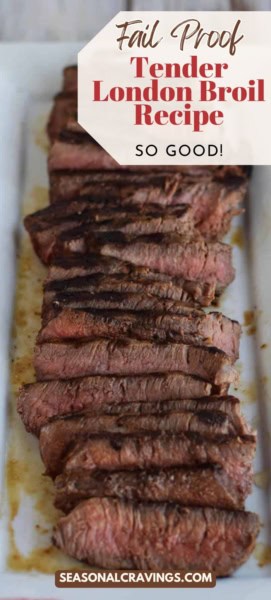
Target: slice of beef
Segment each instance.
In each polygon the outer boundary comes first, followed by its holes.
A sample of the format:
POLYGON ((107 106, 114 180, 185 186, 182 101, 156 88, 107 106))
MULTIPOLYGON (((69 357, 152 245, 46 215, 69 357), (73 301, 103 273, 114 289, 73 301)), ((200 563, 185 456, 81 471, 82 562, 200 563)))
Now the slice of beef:
POLYGON ((62 129, 66 127, 70 119, 77 119, 77 94, 72 91, 58 93, 54 98, 53 106, 50 113, 48 122, 47 127, 47 131, 50 141, 53 142, 57 138, 60 133, 62 129))
POLYGON ((110 197, 79 196, 67 202, 62 200, 26 216, 24 221, 26 228, 31 235, 55 227, 63 222, 72 220, 76 225, 80 224, 84 221, 94 222, 97 227, 103 222, 114 221, 117 219, 125 219, 132 222, 143 218, 151 220, 155 218, 163 220, 164 218, 175 217, 176 220, 181 219, 182 223, 191 224, 192 218, 192 212, 190 207, 184 204, 177 206, 164 207, 157 204, 151 204, 139 206, 133 205, 126 205, 122 206, 117 199, 112 201, 110 197))
POLYGON ((180 277, 189 281, 205 282, 215 284, 218 293, 233 280, 235 272, 232 263, 232 250, 229 245, 218 242, 207 242, 202 239, 196 239, 189 235, 185 236, 174 234, 158 234, 135 236, 129 236, 117 231, 92 234, 84 241, 84 247, 79 246, 59 237, 58 243, 54 249, 55 255, 72 254, 76 251, 85 254, 93 251, 103 255, 127 261, 137 266, 142 266, 176 277, 180 277))
MULTIPOLYGON (((108 470, 167 468, 182 466, 192 466, 210 464, 221 466, 229 476, 247 487, 247 483, 252 477, 252 462, 254 457, 256 444, 255 436, 234 437, 230 436, 217 436, 211 439, 194 432, 171 434, 158 432, 141 435, 132 434, 124 435, 108 435, 91 436, 87 439, 78 441, 67 456, 65 462, 65 470, 84 469, 89 471, 108 470)), ((54 460, 54 456, 45 445, 42 457, 48 474, 58 475, 63 467, 62 461, 54 460)))
MULTIPOLYGON (((89 171, 73 170, 75 169, 52 171, 49 174, 50 190, 50 198, 51 202, 72 200, 76 195, 88 195, 89 197, 102 198, 106 197, 112 201, 118 200, 122 205, 128 205, 141 203, 168 204, 174 195, 180 179, 180 175, 174 173, 170 174, 161 169, 160 173, 154 172, 150 168, 148 172, 131 172, 126 169, 110 171, 93 170, 89 171)), ((183 175, 181 178, 187 180, 187 176, 183 175)))
MULTIPOLYGON (((26 385, 22 387, 18 401, 18 409, 27 430, 38 434, 41 427, 47 423, 51 418, 83 410, 91 410, 96 413, 117 411, 119 406, 121 411, 131 403, 155 403, 157 412, 165 410, 163 402, 181 402, 179 398, 187 398, 186 403, 190 399, 210 396, 215 390, 210 384, 194 377, 177 373, 169 373, 144 376, 116 377, 106 377, 96 376, 64 381, 58 381, 38 382, 26 385)), ((226 411, 225 403, 222 399, 218 406, 218 410, 226 411)), ((201 404, 203 409, 208 407, 208 399, 202 399, 201 404)), ((174 410, 179 407, 179 403, 169 407, 174 410)), ((194 404, 188 406, 194 409, 194 404)))
MULTIPOLYGON (((45 282, 47 283, 51 281, 68 279, 80 276, 84 276, 99 273, 109 274, 122 273, 126 275, 132 273, 136 267, 130 263, 116 259, 102 256, 98 254, 91 254, 82 256, 75 253, 66 257, 53 257, 49 267, 45 282)), ((153 277, 161 274, 150 271, 150 269, 142 269, 142 273, 147 277, 149 273, 153 273, 153 277)))
POLYGON ((45 284, 45 288, 44 301, 51 302, 60 293, 68 293, 74 291, 87 291, 91 293, 108 292, 112 291, 130 294, 143 294, 155 296, 176 301, 183 304, 183 309, 197 314, 199 308, 192 307, 185 301, 191 297, 196 301, 204 292, 202 292, 203 287, 199 284, 181 279, 168 277, 167 279, 157 277, 155 273, 152 278, 151 272, 146 275, 131 271, 129 275, 122 273, 105 274, 99 272, 64 280, 56 280, 45 284))
MULTIPOLYGON (((103 256, 110 256, 122 260, 126 260, 136 265, 143 266, 177 277, 181 277, 190 281, 204 281, 208 283, 215 283, 218 292, 231 283, 234 278, 235 273, 232 263, 232 249, 229 245, 218 242, 207 242, 203 239, 195 240, 190 236, 183 236, 175 234, 156 234, 136 237, 126 236, 120 232, 108 232, 96 236, 96 241, 92 235, 88 242, 89 250, 96 248, 103 256)), ((59 245, 58 254, 73 252, 73 248, 64 243, 59 245)), ((83 250, 88 252, 88 247, 83 250)))
POLYGON ((161 408, 161 403, 142 403, 113 407, 109 405, 105 406, 103 414, 94 414, 93 412, 75 413, 69 416, 55 419, 41 429, 40 436, 40 447, 41 455, 46 457, 45 462, 50 472, 50 465, 58 465, 58 470, 74 444, 80 440, 87 440, 91 435, 122 434, 146 434, 150 432, 174 433, 197 432, 209 439, 214 438, 218 435, 252 435, 252 430, 240 414, 240 410, 238 404, 236 411, 231 414, 229 409, 234 405, 229 399, 226 404, 227 408, 227 413, 216 408, 221 402, 212 399, 209 403, 205 402, 208 408, 202 408, 202 400, 197 401, 174 401, 172 406, 168 406, 165 402, 161 408))
POLYGON ((189 375, 195 375, 215 385, 237 383, 238 377, 237 372, 233 366, 234 360, 221 351, 215 349, 187 345, 179 343, 158 343, 131 339, 105 340, 100 338, 82 343, 50 343, 38 344, 35 350, 34 365, 37 377, 41 380, 58 379, 65 379, 90 375, 136 375, 163 372, 170 372, 179 371, 189 375))
POLYGON ((77 65, 69 65, 63 69, 63 90, 67 92, 71 92, 71 91, 77 94, 77 65))
POLYGON ((53 170, 73 169, 74 170, 86 170, 121 169, 121 167, 102 147, 95 143, 89 141, 89 137, 87 133, 77 134, 71 134, 68 130, 63 130, 58 139, 52 143, 48 156, 48 168, 49 172, 53 170))
MULTIPOLYGON (((67 257, 54 257, 47 277, 47 284, 51 281, 75 278, 93 275, 122 276, 127 276, 126 279, 144 282, 155 282, 167 284, 167 296, 171 297, 175 294, 182 302, 207 306, 214 300, 215 288, 215 284, 211 283, 189 281, 179 277, 174 277, 158 271, 153 271, 146 267, 142 267, 110 257, 106 257, 101 255, 89 254, 84 255, 72 254, 67 257), (170 289, 175 290, 174 294, 170 289)), ((56 285, 61 286, 61 284, 56 285)))
POLYGON ((228 230, 233 216, 239 213, 241 204, 246 194, 248 182, 242 177, 231 177, 224 181, 211 179, 193 180, 186 176, 163 174, 156 174, 133 175, 122 172, 120 180, 116 171, 110 172, 83 172, 57 171, 50 174, 50 195, 52 203, 58 200, 70 201, 77 194, 83 195, 88 194, 97 200, 100 195, 101 202, 105 196, 113 202, 126 206, 134 205, 140 207, 153 203, 168 207, 185 203, 190 205, 193 215, 193 221, 200 232, 211 239, 221 238, 228 230))
POLYGON ((97 337, 115 338, 120 337, 130 337, 143 340, 180 341, 184 343, 202 346, 212 346, 222 350, 230 356, 237 358, 239 354, 239 346, 241 330, 240 324, 217 312, 207 313, 196 311, 184 311, 184 315, 173 315, 167 314, 155 315, 151 312, 142 313, 105 311, 91 313, 81 310, 71 309, 67 307, 60 311, 58 315, 46 324, 41 330, 38 337, 38 342, 79 339, 85 340, 97 337))
POLYGON ((84 246, 84 241, 93 232, 117 230, 125 233, 138 234, 166 232, 176 232, 182 234, 192 234, 194 228, 191 210, 184 205, 172 207, 168 210, 150 205, 147 209, 137 210, 122 210, 115 206, 111 207, 106 203, 95 204, 78 200, 70 203, 64 202, 57 203, 26 217, 24 223, 30 235, 33 246, 40 259, 46 264, 50 263, 59 239, 84 246))
POLYGON ((183 293, 181 302, 159 297, 145 293, 146 294, 139 293, 139 294, 115 291, 93 292, 84 290, 80 291, 76 291, 60 292, 56 294, 54 299, 51 304, 44 302, 42 310, 42 321, 44 326, 51 319, 55 317, 65 306, 79 310, 90 311, 112 310, 121 312, 126 311, 134 311, 136 312, 149 311, 160 314, 164 312, 171 314, 183 314, 184 310, 184 302, 193 304, 185 291, 183 293))
POLYGON ((104 569, 170 570, 214 571, 217 576, 229 575, 246 560, 253 550, 259 530, 259 520, 256 514, 240 511, 227 511, 210 508, 189 508, 167 503, 138 503, 106 498, 94 498, 81 503, 67 516, 61 517, 54 531, 54 542, 61 550, 75 558, 104 569))
POLYGON ((133 501, 162 502, 173 502, 186 506, 209 506, 227 509, 242 509, 244 505, 245 494, 237 482, 228 477, 224 470, 216 466, 206 465, 199 467, 145 470, 119 471, 110 472, 104 471, 98 471, 91 474, 84 470, 64 472, 55 478, 55 506, 66 513, 70 512, 79 502, 94 497, 111 497, 133 501))
MULTIPOLYGON (((201 316, 201 313, 198 307, 193 306, 191 295, 195 300, 200 294, 197 284, 187 283, 180 286, 174 282, 162 281, 155 278, 145 277, 137 274, 125 275, 121 273, 117 273, 107 276, 101 273, 94 274, 70 279, 53 281, 45 285, 43 303, 43 310, 45 311, 53 304, 56 306, 63 307, 78 301, 83 300, 82 307, 88 307, 88 301, 90 301, 89 309, 94 296, 98 297, 102 294, 112 294, 112 300, 114 303, 114 294, 119 294, 120 303, 118 306, 118 311, 126 309, 122 302, 122 296, 125 297, 125 304, 129 306, 129 298, 131 298, 130 304, 133 304, 132 297, 136 306, 136 298, 140 299, 140 305, 143 311, 145 302, 147 311, 148 299, 152 296, 162 301, 164 300, 173 301, 169 306, 170 312, 173 312, 174 306, 176 306, 176 314, 194 317, 201 316)), ((158 310, 159 304, 154 304, 152 308, 154 312, 158 310)), ((139 308, 134 309, 138 312, 139 308)))

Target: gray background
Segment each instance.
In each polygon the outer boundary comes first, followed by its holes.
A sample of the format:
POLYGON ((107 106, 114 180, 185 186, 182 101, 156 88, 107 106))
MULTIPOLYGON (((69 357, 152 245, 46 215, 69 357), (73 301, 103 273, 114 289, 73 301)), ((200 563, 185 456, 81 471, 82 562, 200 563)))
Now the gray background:
POLYGON ((271 10, 271 0, 0 0, 0 41, 65 41, 88 40, 111 18, 120 10, 133 10, 137 9, 150 10, 160 10, 164 9, 173 10, 271 10))

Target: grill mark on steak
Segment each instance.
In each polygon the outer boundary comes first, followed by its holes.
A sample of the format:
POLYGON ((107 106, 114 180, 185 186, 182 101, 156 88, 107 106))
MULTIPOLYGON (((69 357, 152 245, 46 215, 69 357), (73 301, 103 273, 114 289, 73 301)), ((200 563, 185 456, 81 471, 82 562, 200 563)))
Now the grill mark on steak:
POLYGON ((144 294, 147 290, 164 297, 174 297, 179 299, 186 303, 207 306, 213 301, 215 293, 215 283, 212 284, 199 281, 189 281, 179 277, 174 277, 157 271, 153 271, 146 267, 135 266, 130 263, 120 261, 110 257, 95 256, 91 260, 91 255, 78 255, 76 261, 74 254, 69 258, 60 259, 54 258, 54 264, 50 267, 48 277, 46 281, 45 290, 63 290, 72 283, 78 284, 79 283, 104 283, 108 286, 108 281, 118 280, 118 284, 122 283, 127 285, 133 282, 146 286, 144 294), (81 256, 82 260, 81 266, 77 263, 81 256), (70 282, 71 278, 75 281, 70 282))
POLYGON ((76 291, 57 293, 51 303, 43 302, 42 313, 42 321, 44 325, 59 314, 60 310, 66 306, 71 309, 81 310, 85 312, 89 311, 116 310, 120 312, 129 311, 142 313, 150 310, 154 314, 161 314, 164 312, 169 314, 184 315, 184 304, 188 299, 184 291, 182 301, 175 301, 167 298, 163 298, 145 293, 146 294, 127 293, 114 291, 92 292, 83 290, 81 291, 76 291))
MULTIPOLYGON (((147 376, 111 377, 96 376, 71 380, 39 382, 23 386, 18 401, 18 410, 27 430, 38 434, 41 427, 54 417, 84 410, 92 410, 96 413, 118 414, 118 411, 129 411, 133 414, 134 408, 129 408, 129 404, 141 403, 141 412, 147 411, 149 402, 158 413, 170 409, 174 410, 181 409, 185 405, 193 410, 196 406, 191 399, 200 397, 200 405, 202 409, 212 407, 208 398, 203 398, 216 392, 215 387, 197 378, 179 373, 168 373, 164 374, 152 374, 147 376), (169 401, 165 409, 165 401, 169 401), (187 400, 180 400, 180 398, 187 398, 187 400)), ((218 410, 227 411, 227 400, 222 399, 215 403, 218 410)))
POLYGON ((189 375, 195 375, 216 385, 236 383, 238 378, 237 372, 233 365, 234 360, 221 351, 216 349, 172 343, 163 343, 123 339, 109 340, 100 339, 79 343, 53 343, 47 342, 36 346, 34 360, 34 366, 37 376, 40 380, 61 379, 91 375, 136 375, 160 372, 168 372, 179 371, 189 375))
POLYGON ((91 293, 96 293, 108 291, 137 294, 150 294, 156 296, 181 302, 182 298, 193 294, 194 298, 201 296, 201 286, 192 283, 188 283, 182 287, 172 282, 164 281, 160 281, 156 278, 152 279, 134 275, 114 274, 105 276, 102 272, 90 275, 51 282, 45 285, 44 294, 44 303, 53 301, 55 294, 60 293, 66 294, 72 291, 87 291, 91 293))
POLYGON ((228 176, 223 180, 217 180, 208 174, 200 178, 194 178, 184 173, 171 176, 167 173, 162 174, 154 173, 141 173, 94 171, 90 172, 66 171, 52 172, 50 176, 51 201, 63 200, 68 204, 74 196, 79 194, 83 197, 87 194, 97 200, 99 194, 102 200, 105 195, 109 202, 118 202, 122 207, 135 205, 139 210, 143 205, 154 204, 168 207, 176 205, 189 204, 193 214, 193 221, 195 225, 204 236, 214 239, 221 238, 229 229, 232 217, 240 212, 240 206, 247 192, 248 183, 244 176, 228 176))
POLYGON ((235 512, 209 508, 182 508, 175 504, 126 502, 115 499, 101 499, 93 498, 80 504, 67 516, 61 518, 54 532, 54 543, 68 554, 78 559, 101 568, 118 569, 143 569, 156 571, 167 570, 201 570, 214 571, 217 576, 228 575, 245 561, 254 548, 257 535, 259 531, 259 521, 256 514, 239 511, 235 512))
POLYGON ((169 275, 182 277, 191 281, 205 281, 209 283, 216 283, 218 289, 227 286, 234 279, 234 270, 232 264, 232 250, 229 245, 218 242, 211 243, 201 240, 196 241, 188 237, 171 234, 159 234, 133 237, 124 235, 119 232, 106 233, 98 235, 96 239, 97 247, 102 255, 111 256, 129 261, 136 265, 146 266, 152 269, 167 273, 169 275))
POLYGON ((252 431, 238 411, 231 414, 229 408, 233 405, 228 400, 228 411, 224 412, 216 409, 216 400, 209 402, 208 408, 203 409, 200 401, 194 403, 194 407, 189 407, 189 403, 179 401, 179 406, 163 406, 159 413, 159 404, 154 402, 154 406, 142 406, 145 410, 141 413, 141 405, 134 404, 125 411, 117 411, 109 407, 105 407, 103 414, 94 414, 90 412, 81 413, 55 419, 41 429, 40 436, 40 445, 41 457, 45 456, 46 465, 57 465, 59 470, 67 454, 76 442, 87 440, 92 435, 114 435, 113 443, 115 449, 121 449, 121 442, 116 438, 117 434, 129 434, 145 435, 151 432, 172 433, 196 432, 209 439, 214 439, 219 435, 226 435, 237 436, 252 435, 252 431))
POLYGON ((150 311, 141 312, 123 311, 116 312, 108 310, 94 312, 94 313, 64 308, 42 328, 38 336, 38 342, 79 339, 83 340, 100 337, 112 338, 126 336, 143 340, 178 341, 189 344, 217 347, 230 356, 237 358, 239 353, 239 345, 241 329, 239 324, 228 319, 219 313, 212 313, 206 314, 202 311, 190 310, 184 306, 184 315, 169 315, 165 314, 155 315, 150 311))
POLYGON ((92 473, 82 470, 64 472, 55 478, 55 506, 66 513, 70 512, 77 504, 92 497, 109 497, 134 501, 161 502, 174 502, 186 506, 209 506, 227 509, 243 509, 246 493, 240 487, 237 482, 228 477, 221 467, 206 465, 199 467, 144 470, 120 471, 109 472, 105 471, 99 471, 92 473))
MULTIPOLYGON (((239 437, 227 435, 218 435, 214 438, 209 439, 195 432, 189 432, 174 434, 170 434, 158 432, 154 432, 142 435, 135 434, 121 435, 94 435, 85 440, 79 440, 65 459, 65 471, 81 468, 90 471, 94 471, 102 469, 106 470, 167 468, 181 466, 192 466, 204 464, 213 464, 221 466, 229 476, 240 483, 247 481, 252 482, 252 462, 255 452, 256 441, 254 436, 247 436, 239 437)), ((62 471, 62 462, 54 461, 54 456, 44 446, 42 456, 48 474, 55 475, 62 471)))

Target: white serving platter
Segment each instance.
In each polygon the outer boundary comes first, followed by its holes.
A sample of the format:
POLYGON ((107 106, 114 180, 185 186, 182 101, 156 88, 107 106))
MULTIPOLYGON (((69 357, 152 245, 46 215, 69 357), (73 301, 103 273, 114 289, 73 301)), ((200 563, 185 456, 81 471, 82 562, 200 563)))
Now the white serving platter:
MULTIPOLYGON (((38 311, 41 299, 41 281, 44 272, 31 249, 20 223, 20 212, 30 212, 45 203, 47 184, 45 142, 42 132, 52 97, 60 89, 62 68, 67 64, 76 62, 76 55, 82 44, 47 44, 0 44, 0 81, 1 103, 0 138, 0 270, 1 276, 0 311, 0 461, 1 504, 0 527, 0 600, 11 598, 89 598, 91 593, 96 598, 136 598, 138 594, 147 598, 152 591, 131 589, 62 590, 55 588, 53 571, 57 568, 67 568, 73 563, 62 554, 50 550, 50 536, 56 513, 52 509, 50 487, 42 476, 36 440, 25 432, 15 412, 15 400, 10 388, 17 389, 19 383, 31 379, 31 355, 39 321, 38 311), (16 287, 16 255, 18 248, 18 233, 21 239, 21 257, 19 261, 16 308, 14 313, 14 302, 16 287), (10 359, 11 338, 13 364, 11 368, 10 359)), ((192 598, 236 598, 253 599, 259 596, 264 599, 270 597, 271 587, 270 481, 271 463, 271 382, 270 375, 271 353, 271 171, 270 167, 257 167, 254 171, 246 214, 234 222, 229 237, 234 246, 234 260, 237 272, 236 279, 225 294, 218 307, 227 315, 244 323, 244 313, 248 322, 243 329, 239 364, 240 386, 237 394, 243 403, 243 411, 250 422, 257 426, 259 443, 255 463, 255 483, 252 494, 247 501, 247 509, 259 512, 262 525, 255 553, 233 577, 219 581, 214 590, 154 590, 158 599, 169 596, 176 599, 182 593, 192 598)))

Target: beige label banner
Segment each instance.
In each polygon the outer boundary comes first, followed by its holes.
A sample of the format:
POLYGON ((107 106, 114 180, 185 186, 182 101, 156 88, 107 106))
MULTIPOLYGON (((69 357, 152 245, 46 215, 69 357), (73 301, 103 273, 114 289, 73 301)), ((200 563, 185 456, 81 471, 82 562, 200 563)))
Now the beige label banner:
POLYGON ((195 164, 271 164, 271 68, 271 12, 119 12, 99 34, 82 49, 78 56, 78 120, 85 130, 121 164, 156 165, 195 164))

